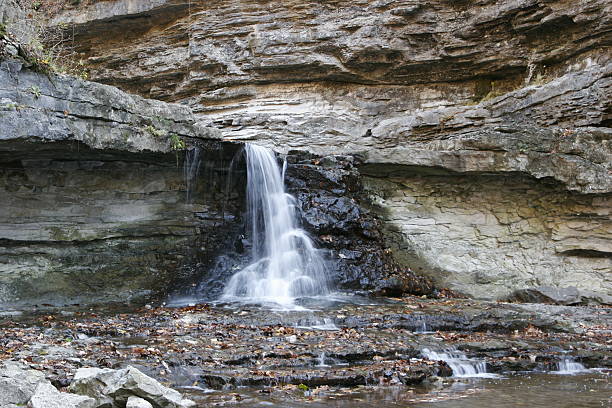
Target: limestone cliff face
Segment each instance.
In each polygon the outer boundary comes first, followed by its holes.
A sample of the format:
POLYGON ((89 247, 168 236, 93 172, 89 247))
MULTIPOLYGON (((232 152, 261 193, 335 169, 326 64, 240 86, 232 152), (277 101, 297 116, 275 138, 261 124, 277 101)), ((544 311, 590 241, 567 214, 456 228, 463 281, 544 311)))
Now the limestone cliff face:
MULTIPOLYGON (((244 162, 237 160, 240 144, 219 142, 219 130, 201 125, 188 108, 127 94, 113 87, 52 74, 44 75, 25 68, 21 61, 10 60, 0 61, 0 305, 64 304, 162 299, 169 293, 215 299, 232 272, 249 262, 244 237, 243 219, 245 185, 244 162), (172 145, 177 139, 187 143, 189 151, 172 145)), ((303 203, 309 203, 304 216, 310 230, 325 238, 321 241, 339 287, 369 290, 385 294, 430 293, 431 283, 397 266, 390 258, 380 237, 380 225, 375 216, 362 208, 356 199, 365 195, 351 157, 328 157, 321 166, 319 158, 300 153, 293 155, 286 169, 292 190, 303 203)))
POLYGON ((240 201, 238 196, 222 209, 226 177, 197 190, 193 202, 186 202, 183 168, 176 165, 179 158, 171 149, 171 134, 202 146, 203 158, 219 169, 226 168, 238 146, 222 146, 211 140, 216 131, 198 126, 189 109, 126 94, 113 87, 53 75, 45 76, 26 69, 17 61, 0 62, 0 305, 43 303, 62 304, 138 300, 164 295, 179 281, 198 273, 190 268, 198 262, 205 264, 231 241, 237 226, 227 220, 239 213, 240 201))
POLYGON ((284 152, 296 149, 323 155, 340 154, 356 156, 374 209, 386 223, 386 239, 398 261, 446 286, 477 297, 501 298, 518 288, 537 285, 572 286, 610 294, 612 243, 610 213, 612 183, 610 30, 612 26, 612 5, 607 0, 424 1, 240 1, 116 0, 99 2, 67 10, 53 18, 55 23, 69 24, 77 49, 91 69, 92 78, 140 95, 190 106, 201 124, 218 130, 224 140, 254 141, 284 152))

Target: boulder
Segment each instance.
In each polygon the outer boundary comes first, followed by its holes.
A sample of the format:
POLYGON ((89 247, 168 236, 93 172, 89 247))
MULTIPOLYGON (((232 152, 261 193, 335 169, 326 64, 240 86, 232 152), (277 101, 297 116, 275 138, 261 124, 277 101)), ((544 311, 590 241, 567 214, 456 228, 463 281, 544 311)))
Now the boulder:
POLYGON ((119 370, 92 368, 82 368, 77 371, 69 391, 94 398, 97 402, 96 408, 124 407, 130 398, 135 396, 145 400, 155 408, 184 408, 196 406, 194 402, 183 398, 179 392, 164 386, 154 379, 144 374, 136 368, 129 366, 128 368, 119 370))
POLYGON ((48 383, 43 373, 35 370, 29 369, 25 365, 11 361, 6 361, 0 367, 0 408, 8 408, 16 406, 25 406, 33 395, 34 395, 38 385, 42 383, 48 383))
POLYGON ((131 396, 130 398, 129 396, 126 406, 126 408, 153 408, 153 406, 147 401, 141 398, 133 396, 131 396))
POLYGON ((67 393, 63 393, 59 391, 52 385, 48 382, 40 382, 37 387, 34 394, 28 404, 28 408, 92 408, 96 407, 96 400, 86 396, 78 395, 67 393))

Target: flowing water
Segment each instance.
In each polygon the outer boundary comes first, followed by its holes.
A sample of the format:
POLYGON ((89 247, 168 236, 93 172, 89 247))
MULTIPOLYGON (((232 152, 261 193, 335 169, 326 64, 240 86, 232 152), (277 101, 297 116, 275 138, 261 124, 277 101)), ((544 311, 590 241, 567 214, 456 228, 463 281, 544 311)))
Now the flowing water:
POLYGON ((323 295, 329 292, 325 264, 307 233, 298 227, 295 199, 285 191, 282 173, 273 151, 263 147, 247 144, 245 147, 247 171, 247 221, 250 227, 249 236, 251 247, 251 264, 234 274, 226 285, 221 301, 270 304, 292 307, 297 298, 323 295))
POLYGON ((198 147, 194 147, 186 151, 183 169, 183 174, 186 186, 186 202, 191 204, 193 195, 200 170, 202 158, 201 157, 201 149, 198 147))
MULTIPOLYGON (((611 407, 608 373, 589 370, 569 357, 558 361, 558 370, 547 373, 504 373, 504 376, 488 373, 485 361, 470 358, 456 349, 423 349, 421 354, 430 360, 443 360, 453 370, 453 377, 429 385, 376 387, 371 386, 343 387, 324 386, 312 389, 291 385, 266 388, 250 387, 222 390, 206 389, 199 381, 205 372, 197 368, 173 368, 174 383, 181 384, 181 389, 202 406, 225 405, 240 407, 266 406, 282 408, 321 407, 354 408, 375 406, 380 407, 482 408, 551 407, 611 407)), ((266 312, 265 320, 272 328, 275 324, 318 332, 340 332, 335 320, 342 322, 347 316, 336 314, 334 318, 319 316, 320 312, 344 303, 360 304, 358 297, 352 296, 346 299, 330 293, 325 263, 307 233, 299 227, 295 199, 285 191, 283 182, 286 164, 281 169, 272 150, 248 144, 245 148, 247 175, 247 219, 248 234, 245 247, 250 248, 250 264, 234 273, 226 285, 220 300, 241 305, 266 312), (280 310, 270 312, 269 305, 280 306, 280 310), (297 304, 307 307, 302 312, 297 304)), ((199 151, 194 150, 187 153, 185 165, 185 178, 187 186, 187 203, 190 199, 200 167, 199 151)), ((309 369, 328 371, 349 363, 319 349, 310 360, 309 369)), ((295 334, 288 333, 283 338, 289 345, 301 341, 295 334)), ((424 318, 415 333, 430 333, 424 318)), ((234 313, 248 313, 237 309, 234 313)))
POLYGON ((575 374, 585 372, 586 368, 580 363, 576 362, 571 358, 565 358, 557 363, 558 370, 553 373, 560 374, 575 374))
POLYGON ((441 351, 434 351, 426 348, 422 350, 423 356, 431 360, 438 361, 445 361, 452 370, 454 377, 497 377, 493 374, 487 373, 486 363, 482 360, 470 359, 465 354, 453 349, 449 349, 441 351))
POLYGON ((211 405, 240 407, 301 408, 367 408, 371 407, 384 408, 548 408, 612 408, 612 388, 608 373, 590 372, 569 377, 543 373, 523 374, 509 374, 503 378, 471 378, 451 379, 427 386, 376 387, 366 386, 351 388, 337 388, 333 387, 304 392, 294 387, 281 388, 269 393, 263 393, 259 390, 242 389, 227 391, 211 391, 189 393, 191 397, 203 406, 211 405))

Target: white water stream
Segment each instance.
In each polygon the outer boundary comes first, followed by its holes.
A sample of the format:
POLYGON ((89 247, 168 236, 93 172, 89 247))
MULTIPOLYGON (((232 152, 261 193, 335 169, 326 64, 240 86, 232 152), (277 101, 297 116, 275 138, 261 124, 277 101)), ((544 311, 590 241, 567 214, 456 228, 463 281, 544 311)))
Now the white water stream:
POLYGON ((442 361, 446 362, 453 372, 453 377, 478 377, 493 378, 498 376, 494 374, 487 373, 486 364, 484 361, 469 358, 464 354, 456 350, 451 349, 442 351, 434 351, 426 348, 422 350, 423 356, 432 361, 442 361))
POLYGON ((558 370, 552 373, 559 374, 575 374, 584 372, 589 371, 582 364, 575 361, 571 358, 565 358, 557 363, 558 370))
POLYGON ((289 307, 293 305, 296 298, 323 295, 329 292, 325 264, 307 233, 298 227, 295 207, 296 203, 295 198, 285 192, 283 176, 273 151, 264 147, 249 144, 245 145, 247 172, 247 222, 250 227, 251 252, 252 263, 232 276, 228 283, 220 300, 253 303, 271 303, 289 307))

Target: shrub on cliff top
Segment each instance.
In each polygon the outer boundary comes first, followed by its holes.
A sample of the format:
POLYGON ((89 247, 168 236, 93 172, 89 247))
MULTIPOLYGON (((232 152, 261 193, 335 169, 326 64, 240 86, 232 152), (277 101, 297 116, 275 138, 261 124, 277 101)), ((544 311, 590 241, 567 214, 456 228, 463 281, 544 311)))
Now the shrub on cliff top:
POLYGON ((0 0, 7 7, 12 8, 2 22, 5 27, 3 36, 7 36, 17 44, 19 49, 19 56, 33 69, 46 73, 63 73, 87 79, 87 73, 83 62, 78 60, 72 45, 72 36, 66 26, 56 26, 52 27, 48 25, 48 18, 65 6, 67 0, 0 0))

